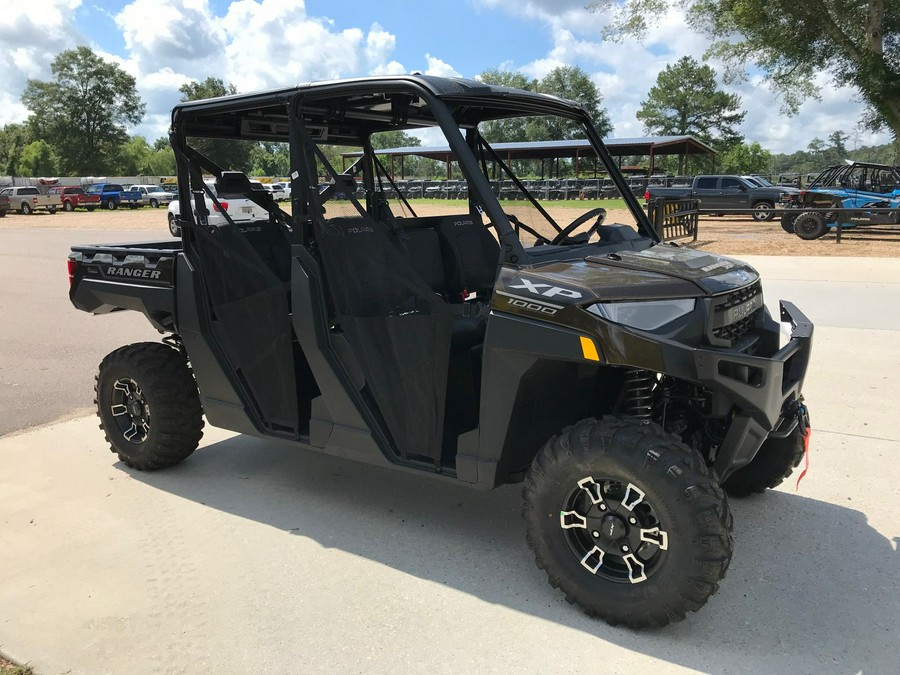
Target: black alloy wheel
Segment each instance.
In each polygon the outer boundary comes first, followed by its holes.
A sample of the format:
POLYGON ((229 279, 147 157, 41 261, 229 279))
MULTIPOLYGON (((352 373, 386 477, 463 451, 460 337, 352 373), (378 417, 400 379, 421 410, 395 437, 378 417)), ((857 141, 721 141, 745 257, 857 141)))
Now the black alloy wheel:
POLYGON ((132 378, 120 378, 114 381, 110 404, 110 413, 117 425, 124 439, 129 442, 139 444, 147 440, 150 430, 151 416, 150 407, 143 393, 137 383, 132 378))
POLYGON ((668 533, 664 530, 655 510, 641 490, 631 483, 626 483, 610 478, 597 478, 590 476, 580 480, 564 499, 560 513, 560 528, 564 530, 566 543, 585 569, 595 575, 612 582, 636 584, 646 581, 662 564, 668 545, 668 533))
POLYGON ((803 240, 814 240, 822 237, 827 231, 827 225, 824 217, 819 213, 812 212, 810 213, 804 213, 797 217, 793 224, 795 234, 803 240))

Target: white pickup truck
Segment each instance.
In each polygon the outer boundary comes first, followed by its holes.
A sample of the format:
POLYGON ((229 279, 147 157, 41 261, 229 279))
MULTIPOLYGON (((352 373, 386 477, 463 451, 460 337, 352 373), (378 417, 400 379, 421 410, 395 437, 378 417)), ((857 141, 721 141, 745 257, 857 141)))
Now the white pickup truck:
POLYGON ((42 194, 38 188, 33 186, 21 186, 17 187, 7 187, 0 190, 0 195, 9 196, 10 209, 28 215, 37 210, 45 210, 51 214, 55 214, 62 204, 61 195, 42 194))
MULTIPOLYGON (((243 222, 268 218, 268 212, 264 209, 243 196, 217 193, 215 181, 204 181, 211 191, 217 198, 222 207, 235 222, 243 222)), ((178 220, 180 213, 180 205, 177 199, 171 202, 168 207, 168 223, 170 234, 174 237, 180 237, 181 229, 178 220)), ((224 224, 226 221, 219 208, 210 198, 206 196, 206 207, 209 212, 208 222, 213 225, 224 224)), ((259 190, 265 190, 260 186, 259 190)))

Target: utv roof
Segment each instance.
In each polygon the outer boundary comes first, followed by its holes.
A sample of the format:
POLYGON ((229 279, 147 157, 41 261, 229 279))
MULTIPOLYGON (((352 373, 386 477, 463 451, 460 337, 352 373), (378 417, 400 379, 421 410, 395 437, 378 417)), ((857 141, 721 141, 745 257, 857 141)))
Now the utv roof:
POLYGON ((587 115, 581 104, 554 96, 480 82, 475 80, 414 75, 401 75, 312 82, 285 88, 179 103, 172 110, 173 128, 180 128, 188 135, 239 138, 251 140, 285 139, 287 135, 287 106, 302 103, 304 117, 310 123, 328 126, 328 141, 334 143, 357 143, 360 128, 370 131, 432 126, 436 123, 428 108, 428 99, 432 97, 454 104, 456 121, 462 126, 473 126, 481 121, 528 114, 556 114, 574 118, 587 115), (354 130, 340 128, 342 124, 354 130))

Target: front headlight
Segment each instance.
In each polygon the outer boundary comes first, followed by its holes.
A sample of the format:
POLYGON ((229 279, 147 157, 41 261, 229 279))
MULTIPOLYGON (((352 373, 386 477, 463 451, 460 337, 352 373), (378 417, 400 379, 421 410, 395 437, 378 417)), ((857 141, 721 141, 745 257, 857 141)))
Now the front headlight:
POLYGON ((688 298, 686 299, 674 299, 655 301, 609 302, 592 304, 586 310, 610 321, 641 330, 654 330, 692 312, 696 304, 696 299, 688 298))

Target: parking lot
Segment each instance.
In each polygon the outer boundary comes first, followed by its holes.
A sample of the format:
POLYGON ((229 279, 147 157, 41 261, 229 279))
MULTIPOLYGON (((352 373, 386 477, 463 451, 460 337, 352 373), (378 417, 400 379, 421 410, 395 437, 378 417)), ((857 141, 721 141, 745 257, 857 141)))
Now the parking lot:
MULTIPOLYGON (((782 298, 793 300, 817 325, 806 391, 814 429, 810 471, 796 492, 792 481, 762 497, 731 501, 735 519, 735 557, 719 592, 701 612, 665 629, 641 633, 615 628, 583 616, 546 583, 525 545, 517 485, 484 494, 208 428, 200 450, 180 467, 156 473, 132 472, 109 452, 91 411, 93 373, 102 355, 127 342, 159 339, 143 317, 127 313, 93 318, 72 308, 66 296, 65 256, 70 244, 165 237, 164 210, 7 218, 0 222, 0 342, 0 496, 0 529, 6 552, 0 559, 0 651, 45 673, 448 672, 569 672, 600 668, 609 672, 681 671, 770 672, 892 672, 900 639, 900 487, 900 433, 893 418, 900 367, 900 259, 888 248, 877 254, 848 242, 800 242, 856 257, 795 257, 784 253, 796 238, 783 234, 768 256, 748 258, 761 272, 770 309, 782 298)), ((745 255, 757 222, 701 228, 710 250, 745 255)))

